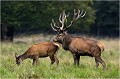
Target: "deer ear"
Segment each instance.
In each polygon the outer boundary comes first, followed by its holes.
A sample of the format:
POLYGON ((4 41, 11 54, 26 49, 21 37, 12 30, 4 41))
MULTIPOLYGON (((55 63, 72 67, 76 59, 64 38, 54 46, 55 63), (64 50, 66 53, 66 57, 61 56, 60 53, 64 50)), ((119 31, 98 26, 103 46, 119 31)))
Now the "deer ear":
POLYGON ((15 54, 15 58, 19 57, 18 56, 16 52, 15 54))

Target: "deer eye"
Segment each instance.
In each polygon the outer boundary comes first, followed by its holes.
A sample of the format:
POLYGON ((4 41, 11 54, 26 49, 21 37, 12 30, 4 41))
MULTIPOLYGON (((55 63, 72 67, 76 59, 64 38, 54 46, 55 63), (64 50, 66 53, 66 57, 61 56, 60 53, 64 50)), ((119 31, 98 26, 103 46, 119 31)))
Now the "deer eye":
POLYGON ((59 37, 63 36, 61 35, 60 33, 59 37))

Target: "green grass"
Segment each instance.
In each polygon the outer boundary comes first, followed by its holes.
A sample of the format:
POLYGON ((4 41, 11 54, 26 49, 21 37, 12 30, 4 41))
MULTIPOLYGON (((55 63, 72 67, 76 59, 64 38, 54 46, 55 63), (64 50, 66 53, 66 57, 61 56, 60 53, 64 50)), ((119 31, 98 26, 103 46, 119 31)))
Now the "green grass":
MULTIPOLYGON (((74 66, 73 63, 73 59, 72 54, 68 51, 66 51, 61 48, 60 49, 57 54, 57 56, 60 62, 58 66, 56 64, 50 65, 50 61, 49 57, 45 58, 40 58, 39 61, 39 65, 35 66, 32 66, 32 60, 30 59, 26 59, 25 62, 24 60, 20 66, 17 66, 15 62, 15 58, 14 54, 17 53, 20 55, 24 53, 33 43, 37 43, 41 41, 43 41, 43 38, 47 38, 45 40, 49 40, 50 37, 44 36, 41 37, 40 38, 41 35, 33 38, 33 36, 23 37, 22 39, 17 37, 14 41, 15 42, 11 43, 6 42, 2 43, 1 47, 0 60, 0 72, 1 78, 119 78, 119 43, 118 45, 119 39, 100 39, 105 45, 106 46, 106 50, 102 53, 102 58, 106 61, 107 65, 107 67, 104 71, 102 68, 102 65, 100 64, 99 68, 96 69, 95 65, 94 58, 86 56, 82 57, 81 56, 80 65, 78 66, 74 66), (19 41, 23 41, 28 43, 17 43, 19 41), (37 38, 38 37, 40 37, 38 41, 34 40, 39 38, 37 38)), ((53 37, 52 35, 51 37, 53 37)))

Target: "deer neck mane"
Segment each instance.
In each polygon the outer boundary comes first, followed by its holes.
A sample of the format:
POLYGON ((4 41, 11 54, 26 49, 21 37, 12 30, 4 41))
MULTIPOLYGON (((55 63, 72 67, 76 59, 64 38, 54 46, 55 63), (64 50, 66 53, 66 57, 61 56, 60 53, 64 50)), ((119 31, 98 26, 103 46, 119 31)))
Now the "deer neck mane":
POLYGON ((68 50, 69 50, 69 46, 72 40, 72 37, 70 35, 66 35, 63 39, 62 44, 63 49, 68 50))

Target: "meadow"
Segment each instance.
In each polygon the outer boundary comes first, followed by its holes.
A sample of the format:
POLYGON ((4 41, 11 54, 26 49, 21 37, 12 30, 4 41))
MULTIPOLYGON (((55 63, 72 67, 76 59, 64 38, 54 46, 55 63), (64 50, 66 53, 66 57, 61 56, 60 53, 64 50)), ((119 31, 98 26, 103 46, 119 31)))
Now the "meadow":
POLYGON ((102 54, 102 58, 106 61, 107 67, 104 71, 101 64, 100 65, 98 68, 96 68, 94 58, 86 56, 82 56, 80 60, 80 65, 78 66, 74 66, 73 63, 73 59, 72 55, 69 51, 65 51, 61 47, 57 53, 57 56, 59 60, 59 64, 57 67, 56 63, 52 65, 50 65, 50 61, 49 57, 45 58, 40 58, 39 61, 39 65, 35 66, 32 66, 32 61, 33 60, 29 59, 24 60, 20 66, 17 66, 15 60, 15 53, 17 53, 20 55, 22 54, 33 44, 51 40, 54 36, 55 35, 49 35, 51 36, 40 34, 36 35, 32 35, 22 36, 23 37, 16 36, 13 43, 7 42, 2 42, 0 52, 1 50, 0 57, 0 73, 1 79, 6 78, 6 79, 11 78, 49 78, 87 78, 119 78, 120 76, 119 72, 120 74, 119 68, 120 70, 119 61, 119 43, 120 39, 118 38, 95 38, 97 39, 104 43, 106 48, 104 52, 102 54))

